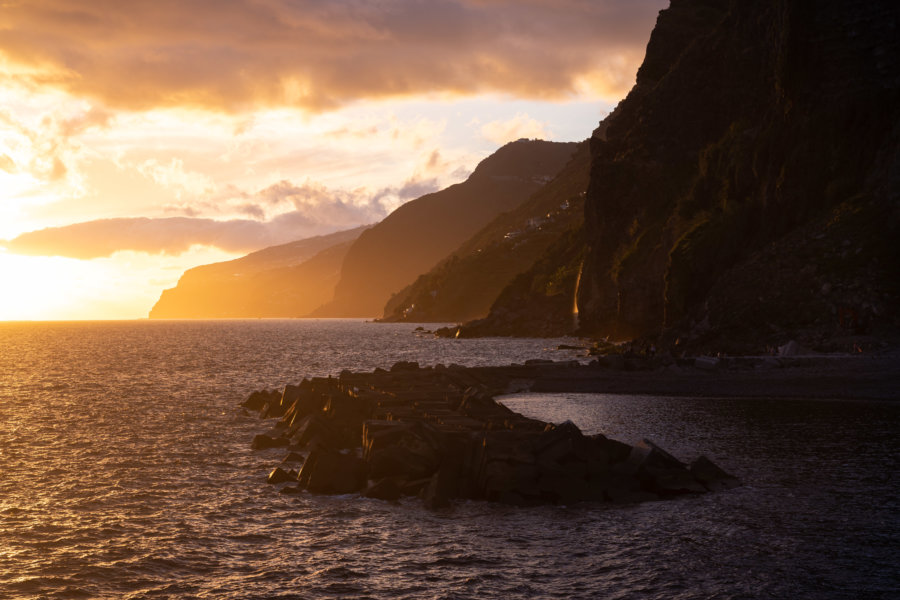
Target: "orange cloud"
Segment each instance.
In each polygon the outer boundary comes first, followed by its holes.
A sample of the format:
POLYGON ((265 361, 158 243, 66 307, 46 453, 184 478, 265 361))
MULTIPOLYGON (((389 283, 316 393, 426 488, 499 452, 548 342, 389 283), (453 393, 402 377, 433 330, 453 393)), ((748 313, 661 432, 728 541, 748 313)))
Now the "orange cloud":
POLYGON ((437 190, 437 181, 412 178, 397 187, 388 187, 372 192, 365 189, 353 190, 334 190, 309 182, 299 185, 284 180, 252 194, 232 189, 230 194, 235 201, 244 201, 239 210, 253 218, 221 220, 189 216, 194 212, 191 207, 171 209, 190 215, 163 218, 131 217, 99 219, 26 232, 0 244, 10 253, 33 256, 60 256, 87 260, 110 256, 117 252, 128 251, 156 254, 180 255, 195 246, 215 247, 228 252, 244 252, 381 220, 389 210, 388 205, 395 199, 405 200, 437 190), (279 213, 265 221, 265 208, 275 209, 279 213))
POLYGON ((179 212, 188 216, 154 218, 144 217, 127 217, 99 219, 26 232, 8 241, 0 240, 0 246, 10 253, 29 256, 59 256, 86 260, 110 256, 117 252, 128 251, 156 254, 180 255, 195 246, 213 247, 229 252, 245 252, 359 225, 373 223, 385 217, 394 205, 439 190, 438 179, 423 177, 416 174, 400 184, 371 191, 365 188, 354 190, 329 189, 318 183, 308 182, 298 185, 284 179, 253 194, 231 188, 227 195, 234 201, 243 201, 237 210, 251 217, 225 220, 195 217, 192 206, 171 205, 166 212, 179 212), (280 212, 265 221, 266 208, 280 212))
POLYGON ((6 154, 0 154, 0 169, 8 173, 17 173, 17 167, 14 160, 6 154))
POLYGON ((89 259, 111 256, 115 251, 130 250, 151 253, 179 254, 188 250, 193 244, 203 244, 233 251, 240 251, 266 245, 267 232, 262 224, 247 220, 237 220, 220 222, 209 219, 195 219, 184 217, 166 218, 124 218, 104 219, 65 226, 48 228, 23 234, 5 243, 6 249, 17 254, 35 256, 60 256, 82 259, 89 259))
MULTIPOLYGON (((184 217, 156 218, 122 218, 104 219, 45 229, 25 233, 4 244, 9 252, 32 256, 60 256, 87 260, 109 256, 119 251, 134 251, 155 254, 162 253, 174 255, 186 252, 194 245, 210 246, 233 252, 245 252, 301 238, 308 234, 302 229, 306 219, 297 213, 290 213, 271 222, 238 219, 226 221, 184 217)), ((331 230, 342 228, 335 226, 331 230)))
POLYGON ((316 0, 299 3, 276 0, 128 0, 33 0, 5 4, 0 15, 0 54, 29 85, 62 88, 76 95, 98 99, 108 106, 135 109, 169 106, 196 106, 234 111, 256 106, 296 106, 317 112, 356 100, 433 93, 465 94, 500 93, 532 98, 560 98, 583 91, 588 81, 592 91, 615 101, 626 93, 643 53, 647 35, 658 10, 668 3, 664 0, 528 0, 448 0, 365 3, 316 0))

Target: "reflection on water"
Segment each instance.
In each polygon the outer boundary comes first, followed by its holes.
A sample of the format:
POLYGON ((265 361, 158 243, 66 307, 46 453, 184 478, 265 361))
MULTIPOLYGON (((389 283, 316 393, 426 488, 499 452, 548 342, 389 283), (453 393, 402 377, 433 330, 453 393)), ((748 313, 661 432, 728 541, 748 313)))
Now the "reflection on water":
POLYGON ((412 326, 339 321, 229 321, 41 324, 0 324, 0 597, 101 598, 201 597, 282 598, 362 597, 393 598, 609 597, 614 598, 845 598, 886 596, 900 584, 893 558, 898 542, 897 470, 899 410, 892 404, 666 398, 582 395, 507 397, 504 402, 522 412, 553 421, 572 419, 584 429, 631 441, 648 436, 685 459, 703 452, 745 480, 746 486, 729 492, 629 507, 590 505, 517 509, 472 502, 438 513, 426 512, 415 499, 392 504, 355 497, 281 496, 263 482, 266 472, 284 451, 250 452, 249 441, 262 424, 235 407, 250 390, 349 369, 370 369, 404 359, 434 363, 495 364, 540 357, 568 358, 552 350, 559 340, 440 340, 412 335, 412 326))

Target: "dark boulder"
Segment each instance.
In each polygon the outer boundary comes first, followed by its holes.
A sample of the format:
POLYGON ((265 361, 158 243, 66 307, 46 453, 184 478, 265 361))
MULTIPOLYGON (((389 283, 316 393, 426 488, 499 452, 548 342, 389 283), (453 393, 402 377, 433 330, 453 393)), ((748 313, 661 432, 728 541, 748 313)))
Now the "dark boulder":
POLYGON ((411 425, 396 421, 382 420, 367 420, 363 423, 362 432, 362 442, 363 454, 367 458, 374 452, 390 445, 411 428, 411 425))
POLYGON ((388 447, 371 454, 368 460, 369 475, 373 478, 394 477, 401 477, 407 480, 413 480, 428 477, 437 469, 438 459, 433 449, 421 442, 421 440, 413 436, 408 436, 403 443, 388 447))
POLYGON ((611 464, 619 463, 628 459, 631 452, 631 445, 613 439, 605 438, 599 443, 602 443, 603 447, 609 458, 611 464))
POLYGON ((363 451, 369 467, 369 476, 373 479, 388 477, 401 477, 407 481, 430 477, 439 466, 440 458, 436 439, 422 424, 413 425, 387 421, 365 421, 364 428, 363 451))
POLYGON ((701 493, 707 490, 700 482, 698 482, 684 464, 650 440, 644 439, 633 447, 629 458, 617 466, 617 470, 622 473, 636 476, 641 483, 643 490, 666 496, 688 493, 701 493))
POLYGON ((654 478, 650 489, 663 496, 693 493, 705 493, 707 490, 705 486, 696 480, 689 470, 685 469, 674 469, 667 472, 657 474, 654 478))
POLYGON ((252 392, 248 398, 241 404, 241 406, 251 411, 258 412, 268 403, 272 401, 277 393, 266 390, 252 392))
POLYGON ((440 473, 438 472, 433 475, 421 492, 421 496, 425 507, 431 510, 439 510, 450 506, 450 497, 444 487, 440 473))
POLYGON ((265 403, 260 410, 260 417, 266 419, 283 417, 285 410, 280 404, 280 401, 276 399, 265 403))
POLYGON ((267 483, 272 484, 277 484, 297 480, 297 474, 294 470, 286 471, 280 467, 277 467, 271 471, 267 478, 267 483))
POLYGON ((301 388, 300 392, 294 401, 286 410, 283 417, 283 421, 290 426, 294 427, 307 416, 322 410, 328 397, 322 394, 307 390, 301 388))
POLYGON ((641 492, 641 484, 635 476, 608 471, 593 473, 588 475, 588 499, 615 502, 630 502, 633 493, 641 492))
POLYGON ((422 479, 418 479, 410 481, 402 481, 399 483, 401 490, 402 496, 420 496, 426 486, 430 483, 431 479, 429 478, 422 479))
POLYGON ((304 456, 297 452, 291 451, 283 458, 281 462, 282 464, 287 463, 302 463, 304 460, 304 456))
POLYGON ((474 488, 471 476, 474 456, 472 441, 462 438, 455 438, 445 442, 441 449, 439 467, 422 491, 422 497, 426 507, 433 510, 447 507, 453 498, 473 497, 474 488))
POLYGON ((322 494, 345 494, 357 492, 364 488, 366 484, 366 464, 362 459, 352 454, 345 454, 324 450, 313 450, 307 459, 298 477, 301 486, 313 493, 322 494))
POLYGON ((412 361, 398 361, 391 367, 390 371, 393 373, 405 371, 415 371, 419 369, 419 363, 412 361))
POLYGON ((592 442, 585 438, 578 427, 569 420, 559 425, 548 424, 543 433, 536 439, 535 453, 539 462, 557 462, 567 457, 573 457, 580 454, 586 458, 592 442))
POLYGON ((363 494, 365 497, 389 501, 396 501, 401 497, 402 493, 400 485, 392 478, 384 478, 374 482, 369 485, 363 494))
POLYGON ((561 470, 555 471, 544 468, 538 481, 538 487, 543 499, 552 503, 569 504, 589 499, 592 495, 588 480, 584 476, 572 475, 561 470))
POLYGON ((301 448, 316 446, 329 449, 338 450, 346 447, 346 441, 339 431, 336 431, 328 420, 318 414, 312 414, 305 417, 300 422, 293 430, 290 439, 294 445, 301 448))
POLYGON ((285 387, 282 393, 279 404, 285 410, 289 408, 300 396, 301 390, 300 386, 288 384, 285 387))
POLYGON ((363 423, 369 415, 364 400, 355 396, 346 394, 334 394, 327 401, 324 410, 324 414, 332 430, 341 436, 341 447, 355 447, 359 445, 363 423))
POLYGON ((513 411, 496 401, 493 397, 489 390, 482 386, 474 386, 466 389, 458 409, 461 413, 469 417, 486 421, 501 421, 506 418, 517 415, 513 411))
POLYGON ((740 481, 735 477, 729 474, 716 465, 705 456, 701 456, 690 464, 689 469, 695 479, 703 485, 708 491, 718 491, 730 489, 740 486, 740 481))

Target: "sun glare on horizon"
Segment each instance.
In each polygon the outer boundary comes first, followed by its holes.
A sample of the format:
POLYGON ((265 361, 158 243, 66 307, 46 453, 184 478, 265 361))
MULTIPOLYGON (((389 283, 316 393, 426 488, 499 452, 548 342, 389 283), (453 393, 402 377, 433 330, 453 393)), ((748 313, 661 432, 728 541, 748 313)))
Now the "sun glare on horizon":
POLYGON ((8 253, 0 249, 0 271, 5 283, 0 294, 0 321, 45 320, 112 320, 145 318, 163 290, 175 285, 183 272, 192 266, 232 259, 239 255, 209 247, 195 246, 178 256, 162 256, 136 252, 119 252, 108 258, 85 260, 63 257, 23 256, 8 253))
POLYGON ((33 257, 12 255, 0 251, 0 272, 3 276, 5 283, 3 292, 0 296, 0 320, 39 320, 54 319, 72 309, 72 293, 76 294, 86 286, 91 284, 91 267, 80 260, 55 257, 33 257))

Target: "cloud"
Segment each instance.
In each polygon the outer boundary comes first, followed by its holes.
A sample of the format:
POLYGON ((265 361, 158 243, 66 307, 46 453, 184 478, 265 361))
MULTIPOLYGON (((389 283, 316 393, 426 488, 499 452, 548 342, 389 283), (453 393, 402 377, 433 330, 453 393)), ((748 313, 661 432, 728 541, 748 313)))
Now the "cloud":
POLYGON ((110 111, 97 107, 91 107, 87 111, 68 119, 62 121, 58 127, 60 135, 64 137, 71 137, 77 135, 95 127, 104 128, 108 127, 114 119, 114 114, 110 111))
POLYGON ((365 2, 314 0, 299 3, 286 0, 132 0, 31 0, 5 4, 0 22, 0 52, 6 63, 4 74, 36 87, 50 86, 95 99, 112 108, 145 109, 166 106, 197 106, 236 111, 255 106, 294 106, 317 112, 363 99, 438 93, 469 95, 495 93, 532 98, 562 98, 589 89, 612 101, 625 95, 645 49, 647 36, 658 10, 667 6, 667 0, 456 0, 365 2))
MULTIPOLYGON (((61 256, 82 259, 106 257, 120 251, 133 251, 154 254, 179 255, 198 245, 214 247, 231 252, 247 252, 274 245, 378 221, 386 215, 390 198, 409 199, 410 195, 432 191, 437 182, 412 180, 397 188, 386 188, 373 193, 366 190, 332 190, 311 181, 298 186, 284 179, 253 194, 231 189, 232 199, 246 201, 238 207, 240 212, 254 218, 220 220, 187 216, 154 218, 134 217, 100 219, 27 232, 1 244, 11 253, 35 256, 61 256), (266 209, 277 211, 274 216, 265 221, 266 209)), ((190 215, 195 214, 190 206, 171 205, 168 210, 190 215)))
POLYGON ((415 177, 408 180, 401 186, 395 189, 391 189, 391 192, 402 201, 405 201, 420 197, 424 195, 438 191, 439 185, 436 178, 419 178, 415 177))
POLYGON ((91 259, 110 256, 116 252, 128 250, 153 254, 182 254, 195 245, 210 246, 233 252, 244 252, 307 237, 302 228, 309 221, 298 214, 280 217, 271 222, 238 219, 225 221, 185 217, 155 218, 122 218, 104 219, 45 229, 25 233, 5 243, 7 250, 16 254, 36 256, 62 256, 81 259, 91 259))
POLYGON ((162 186, 173 190, 176 199, 180 200, 183 195, 199 196, 212 193, 216 185, 210 177, 197 173, 185 171, 183 159, 171 158, 168 163, 161 163, 156 158, 146 160, 137 167, 138 172, 162 186))
POLYGON ((113 114, 103 109, 91 108, 85 111, 81 111, 68 118, 61 117, 57 115, 46 115, 34 126, 29 126, 9 110, 0 111, 0 132, 5 143, 17 148, 19 155, 16 160, 5 154, 0 155, 0 169, 10 173, 27 172, 36 179, 51 182, 58 182, 66 178, 69 171, 67 163, 78 150, 78 144, 73 142, 72 138, 92 128, 106 128, 113 118, 113 114))
POLYGON ((17 172, 17 168, 15 163, 12 158, 5 154, 0 154, 0 169, 8 173, 13 174, 17 172))
POLYGON ((430 154, 425 165, 425 170, 429 172, 438 172, 442 171, 446 163, 444 161, 438 149, 434 149, 430 154))
POLYGON ((481 134, 487 139, 499 145, 522 138, 550 139, 553 134, 546 129, 546 124, 538 121, 523 113, 517 113, 513 118, 503 121, 493 121, 481 126, 481 134))
POLYGON ((315 182, 295 184, 285 179, 251 194, 232 187, 219 201, 229 200, 237 211, 250 217, 224 220, 195 217, 196 212, 192 206, 176 204, 166 207, 166 212, 188 215, 162 218, 130 217, 99 219, 27 232, 5 242, 0 239, 0 246, 15 254, 38 256, 61 256, 82 259, 106 257, 120 251, 133 251, 154 254, 179 255, 198 245, 214 247, 231 252, 247 252, 274 245, 379 221, 399 204, 438 190, 438 179, 414 175, 400 185, 386 187, 373 191, 363 188, 352 190, 331 189, 315 182))
POLYGON ((178 254, 187 251, 193 244, 204 244, 235 251, 242 250, 265 239, 267 234, 260 223, 252 221, 233 221, 219 222, 209 219, 195 219, 184 217, 166 218, 124 218, 104 219, 51 228, 25 233, 6 243, 7 250, 17 254, 39 256, 62 256, 83 259, 90 259, 109 256, 119 250, 131 250, 152 253, 178 254))
POLYGON ((333 190, 314 182, 307 182, 300 185, 296 185, 285 179, 258 192, 258 198, 265 204, 277 206, 287 203, 293 207, 293 211, 278 216, 274 220, 282 222, 304 223, 308 227, 344 223, 362 224, 379 220, 387 214, 379 193, 373 196, 366 189, 350 190, 333 190))
POLYGON ((50 181, 58 181, 66 177, 68 169, 59 156, 53 156, 51 163, 52 164, 47 175, 50 181))

